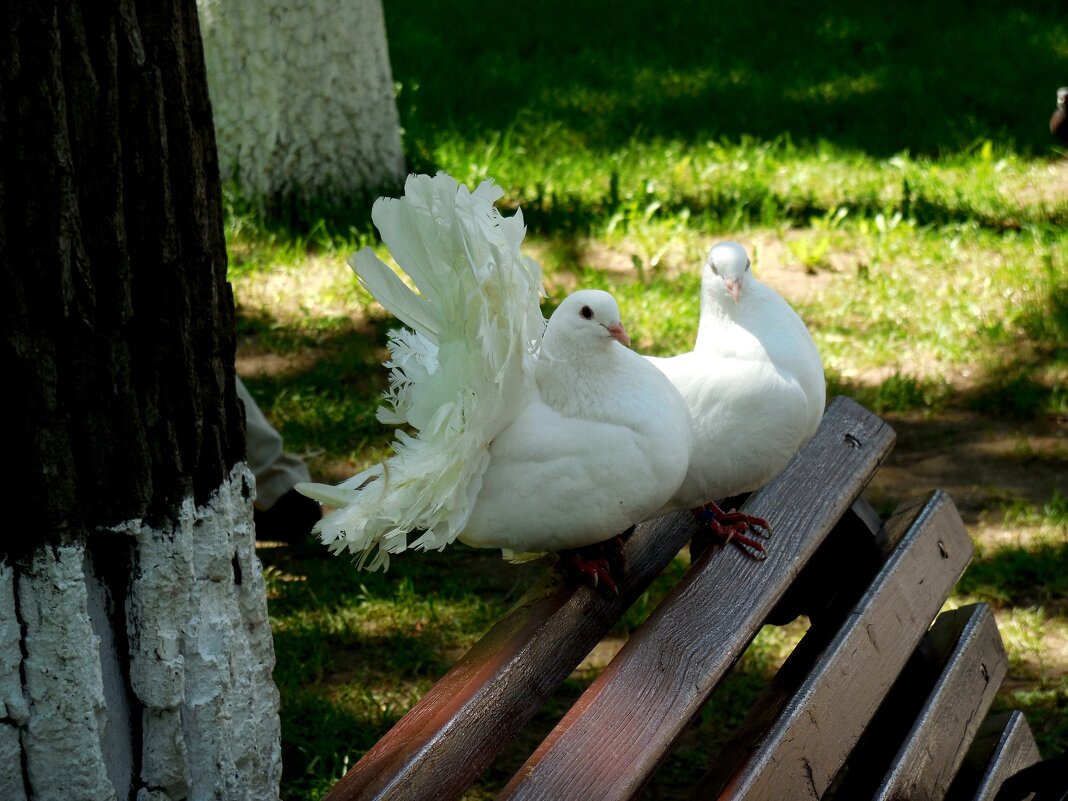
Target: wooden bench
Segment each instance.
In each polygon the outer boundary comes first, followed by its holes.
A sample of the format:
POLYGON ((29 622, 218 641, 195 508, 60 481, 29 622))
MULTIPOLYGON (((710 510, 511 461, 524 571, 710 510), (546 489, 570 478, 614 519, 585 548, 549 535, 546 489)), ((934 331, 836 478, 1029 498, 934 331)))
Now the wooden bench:
MULTIPOLYGON (((774 529, 766 561, 756 562, 733 547, 712 546, 693 556, 691 568, 511 779, 498 799, 633 799, 765 623, 784 623, 806 613, 812 624, 707 775, 695 778, 695 799, 908 798, 993 799, 1004 778, 1037 761, 1039 752, 1021 714, 986 716, 1006 669, 1006 658, 991 611, 982 603, 938 614, 973 553, 969 536, 949 497, 935 490, 925 501, 899 509, 884 522, 860 496, 893 446, 895 435, 880 419, 848 399, 836 398, 815 437, 778 478, 747 500, 745 511, 769 519, 774 529)), ((524 726, 547 698, 699 529, 689 514, 680 513, 638 526, 626 542, 627 571, 618 598, 564 583, 549 572, 361 759, 326 797, 330 801, 362 799, 458 799, 524 726)))

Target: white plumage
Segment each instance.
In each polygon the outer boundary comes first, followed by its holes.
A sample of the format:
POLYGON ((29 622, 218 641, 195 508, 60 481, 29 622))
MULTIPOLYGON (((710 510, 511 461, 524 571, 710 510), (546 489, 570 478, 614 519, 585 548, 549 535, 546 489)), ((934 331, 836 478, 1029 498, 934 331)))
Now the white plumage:
POLYGON ((679 390, 692 412, 696 442, 687 477, 664 511, 692 508, 736 494, 757 489, 779 473, 794 454, 813 436, 823 415, 826 395, 824 375, 819 353, 803 321, 782 297, 752 276, 747 251, 738 243, 724 242, 712 247, 702 273, 699 329, 693 351, 670 358, 649 358, 679 390))
POLYGON ((359 555, 360 567, 388 567, 389 556, 410 549, 441 549, 457 539, 475 546, 501 548, 509 558, 586 545, 609 538, 659 509, 682 483, 690 458, 691 422, 686 404, 663 375, 626 347, 617 304, 608 293, 590 289, 569 295, 546 324, 539 311, 541 285, 538 265, 519 253, 524 230, 521 212, 505 218, 492 205, 504 193, 488 181, 471 192, 447 175, 408 177, 403 198, 377 200, 371 215, 388 249, 419 291, 414 292, 367 248, 349 260, 363 284, 385 308, 414 330, 391 332, 390 387, 378 416, 384 422, 409 426, 414 435, 398 429, 392 457, 336 487, 302 483, 297 490, 337 509, 319 522, 315 532, 338 553, 347 549, 359 555))

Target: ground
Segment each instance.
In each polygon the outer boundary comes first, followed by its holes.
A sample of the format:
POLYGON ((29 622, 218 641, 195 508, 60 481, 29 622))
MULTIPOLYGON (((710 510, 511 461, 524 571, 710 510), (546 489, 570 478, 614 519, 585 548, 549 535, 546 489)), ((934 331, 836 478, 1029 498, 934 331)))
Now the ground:
MULTIPOLYGON (((1003 706, 1026 709, 1047 749, 1065 739, 1063 706, 1068 703, 1068 612, 1064 589, 1041 573, 1044 554, 1050 570, 1065 562, 1065 527, 1033 515, 1033 510, 1068 496, 1068 415, 1042 414, 1025 418, 993 416, 943 403, 936 411, 920 408, 881 413, 897 433, 897 445, 867 491, 867 497, 884 516, 899 504, 941 488, 953 498, 976 545, 976 556, 950 605, 981 599, 991 602, 1010 653, 1010 672, 998 701, 1003 706)), ((384 358, 381 310, 359 307, 337 284, 352 279, 337 259, 312 257, 290 267, 279 267, 238 284, 239 316, 248 321, 264 318, 241 337, 237 358, 238 372, 255 386, 273 387, 276 406, 284 416, 286 393, 300 393, 301 377, 322 369, 322 363, 352 365, 354 342, 369 368, 357 376, 370 403, 384 381, 384 371, 374 366, 384 358), (329 319, 345 331, 342 335, 298 336, 279 347, 277 331, 329 319)), ((435 620, 433 609, 429 618, 417 615, 414 623, 365 619, 355 625, 365 634, 346 644, 333 645, 316 691, 344 706, 354 687, 383 687, 383 728, 419 697, 423 688, 460 657, 485 624, 435 646, 425 641, 435 620), (402 680, 403 692, 388 673, 410 667, 368 650, 368 643, 396 649, 398 637, 404 649, 415 648, 418 680, 402 680)), ((758 276, 800 308, 820 308, 824 295, 856 273, 856 256, 831 250, 818 270, 800 262, 790 245, 801 235, 791 230, 755 235, 750 245, 758 256, 758 276)), ((583 687, 607 664, 626 640, 627 630, 613 631, 587 657, 524 736, 504 753, 489 775, 489 783, 505 780, 583 687)), ((497 593, 506 606, 544 569, 540 563, 512 569, 502 578, 497 555, 464 551, 459 570, 497 593)), ((575 264, 595 264, 620 283, 636 281, 635 251, 592 240, 576 245, 575 264)), ((673 777, 686 772, 709 739, 707 726, 741 711, 728 709, 707 714, 713 723, 701 723, 684 735, 673 763, 653 790, 673 798, 673 777)), ((316 478, 336 482, 350 476, 368 455, 327 444, 303 449, 316 478)), ((773 636, 766 655, 732 679, 744 687, 755 686, 805 630, 804 620, 773 636)), ((276 582, 313 581, 303 556, 283 556, 282 551, 262 552, 276 582)), ((894 369, 863 367, 837 376, 841 388, 867 392, 891 376, 894 369)), ((565 292, 582 282, 584 275, 560 269, 552 274, 549 285, 565 292)), ((965 395, 973 389, 968 369, 955 369, 948 378, 949 392, 965 395)), ((663 256, 665 272, 693 257, 685 245, 663 256)), ((541 242, 532 249, 539 258, 554 246, 541 242)), ((322 568, 349 571, 349 566, 327 561, 322 568)), ((939 366, 913 365, 915 370, 936 373, 939 366)), ((442 569, 457 570, 456 560, 443 562, 442 569)), ((648 347, 639 332, 635 347, 648 347)), ((285 644, 279 647, 280 661, 286 659, 285 644)), ((470 798, 483 797, 477 787, 470 798)))

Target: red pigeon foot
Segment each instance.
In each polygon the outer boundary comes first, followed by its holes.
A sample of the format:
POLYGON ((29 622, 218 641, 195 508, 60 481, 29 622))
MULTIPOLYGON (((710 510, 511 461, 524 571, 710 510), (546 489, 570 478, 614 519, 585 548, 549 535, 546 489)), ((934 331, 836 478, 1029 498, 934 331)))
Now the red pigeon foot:
POLYGON ((601 543, 574 550, 561 551, 555 565, 556 569, 569 573, 588 583, 595 589, 602 589, 612 596, 619 596, 618 585, 612 575, 614 569, 620 577, 625 567, 621 538, 617 537, 605 543, 601 543))
POLYGON ((766 559, 767 553, 763 544, 747 534, 760 534, 763 528, 763 536, 770 536, 772 532, 770 524, 766 519, 750 515, 734 510, 726 512, 713 502, 709 502, 704 506, 694 510, 693 513, 698 522, 707 529, 712 535, 726 543, 733 542, 747 555, 759 561, 766 559))

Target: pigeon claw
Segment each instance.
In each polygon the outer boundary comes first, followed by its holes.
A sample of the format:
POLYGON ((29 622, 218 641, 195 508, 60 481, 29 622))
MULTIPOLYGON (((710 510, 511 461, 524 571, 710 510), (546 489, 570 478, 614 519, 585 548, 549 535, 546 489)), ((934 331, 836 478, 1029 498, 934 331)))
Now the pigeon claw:
POLYGON ((619 593, 618 585, 612 576, 613 558, 605 556, 603 550, 598 546, 594 546, 595 550, 591 553, 583 552, 587 549, 577 549, 561 553, 557 565, 562 568, 578 575, 582 581, 588 582, 594 589, 601 589, 610 595, 618 597, 619 593))
POLYGON ((728 532, 724 538, 724 545, 728 542, 732 542, 748 556, 757 561, 764 561, 767 557, 767 551, 763 544, 752 538, 737 532, 736 530, 728 528, 728 532))
POLYGON ((767 558, 767 551, 763 544, 749 535, 770 536, 772 532, 771 524, 765 519, 734 510, 726 512, 713 502, 707 504, 693 511, 696 520, 714 536, 725 544, 732 542, 747 555, 760 562, 767 558))
POLYGON ((758 528, 765 530, 763 536, 772 536, 772 527, 766 519, 741 512, 733 509, 728 512, 723 510, 715 502, 709 502, 693 512, 700 522, 711 520, 725 526, 735 526, 741 524, 741 530, 747 530, 755 534, 759 534, 758 528))

